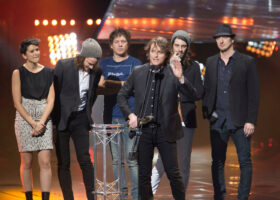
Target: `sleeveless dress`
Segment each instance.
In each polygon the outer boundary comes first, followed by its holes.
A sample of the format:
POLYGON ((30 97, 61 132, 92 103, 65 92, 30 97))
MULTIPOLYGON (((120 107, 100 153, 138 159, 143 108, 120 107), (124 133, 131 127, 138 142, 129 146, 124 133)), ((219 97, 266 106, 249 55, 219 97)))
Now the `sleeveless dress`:
MULTIPOLYGON (((29 71, 23 66, 20 67, 18 67, 20 74, 21 87, 22 105, 32 118, 36 121, 40 120, 46 106, 47 100, 48 95, 50 87, 53 81, 53 70, 45 66, 41 71, 37 73, 33 73, 29 71)), ((36 136, 32 136, 32 132, 33 128, 29 123, 22 118, 18 111, 16 111, 15 124, 15 133, 17 141, 18 147, 19 152, 29 152, 42 150, 53 149, 52 130, 53 129, 52 124, 50 117, 46 120, 46 130, 41 134, 36 136)))

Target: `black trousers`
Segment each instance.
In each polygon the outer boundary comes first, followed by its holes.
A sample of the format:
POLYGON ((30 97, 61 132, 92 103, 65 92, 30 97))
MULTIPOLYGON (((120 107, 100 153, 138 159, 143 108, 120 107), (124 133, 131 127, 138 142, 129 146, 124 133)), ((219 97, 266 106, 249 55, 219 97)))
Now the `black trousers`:
POLYGON ((58 163, 58 176, 64 199, 67 200, 74 200, 72 186, 70 167, 70 146, 69 148, 70 137, 72 138, 75 148, 77 159, 81 168, 87 196, 88 200, 93 200, 95 196, 91 193, 94 191, 94 174, 93 165, 90 158, 89 149, 89 124, 85 110, 77 113, 70 118, 66 131, 59 131, 57 135, 56 147, 56 151, 58 163))
POLYGON ((177 147, 176 142, 169 142, 165 141, 162 134, 155 128, 143 128, 139 143, 139 155, 138 159, 139 169, 139 196, 140 200, 152 200, 153 198, 151 183, 152 161, 153 160, 154 148, 157 147, 161 157, 165 171, 170 182, 173 197, 177 200, 185 200, 185 191, 184 186, 180 172, 178 167, 177 152, 177 147))

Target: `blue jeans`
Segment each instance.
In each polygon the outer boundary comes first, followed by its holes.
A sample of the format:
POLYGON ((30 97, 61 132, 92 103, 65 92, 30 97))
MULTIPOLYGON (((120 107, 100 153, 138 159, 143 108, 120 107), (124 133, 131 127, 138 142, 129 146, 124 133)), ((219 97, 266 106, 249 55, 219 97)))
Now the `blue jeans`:
MULTIPOLYGON (((191 128, 183 127, 184 135, 181 139, 177 140, 177 151, 178 163, 179 167, 182 177, 184 183, 185 189, 186 191, 188 186, 190 171, 190 165, 191 157, 192 147, 194 132, 195 128, 191 128)), ((153 194, 155 194, 159 185, 160 181, 161 178, 164 172, 164 169, 161 157, 160 158, 160 154, 156 163, 152 170, 152 172, 151 181, 153 194)))
POLYGON ((226 157, 226 153, 228 141, 230 136, 232 138, 235 145, 237 151, 240 168, 241 171, 240 180, 238 191, 238 200, 247 200, 249 196, 251 186, 252 178, 252 164, 250 150, 250 137, 246 137, 244 134, 243 127, 235 130, 231 130, 224 128, 210 128, 210 132, 212 152, 212 175, 214 190, 214 200, 223 200, 225 196, 226 192, 226 187, 224 175, 224 168, 226 157))
MULTIPOLYGON (((138 164, 136 159, 132 161, 128 159, 129 152, 131 151, 135 138, 131 139, 129 137, 129 130, 127 127, 127 123, 124 119, 120 118, 113 118, 112 120, 112 124, 124 124, 125 128, 124 132, 120 133, 121 135, 121 142, 122 146, 121 155, 121 177, 120 175, 121 183, 121 190, 122 192, 121 199, 127 199, 127 197, 128 191, 124 165, 124 155, 125 155, 127 166, 128 164, 129 171, 130 181, 132 189, 131 190, 131 195, 133 200, 138 200, 138 164)), ((115 136, 114 141, 115 142, 110 142, 110 145, 113 163, 113 171, 115 179, 119 178, 118 177, 118 150, 117 139, 115 136)))

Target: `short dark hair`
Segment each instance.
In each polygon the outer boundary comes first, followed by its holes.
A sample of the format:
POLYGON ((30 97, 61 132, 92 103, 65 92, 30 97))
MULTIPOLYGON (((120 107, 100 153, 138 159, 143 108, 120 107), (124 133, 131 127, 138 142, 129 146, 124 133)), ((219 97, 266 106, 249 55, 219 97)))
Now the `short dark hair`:
POLYGON ((148 42, 144 48, 144 49, 146 52, 147 59, 150 60, 149 54, 150 52, 151 47, 153 44, 161 48, 162 52, 163 50, 165 54, 166 52, 166 60, 167 60, 170 54, 170 43, 166 38, 159 36, 154 38, 153 38, 148 42))
POLYGON ((117 28, 112 32, 111 33, 109 37, 109 44, 112 45, 115 38, 120 36, 124 36, 126 39, 128 43, 129 44, 130 44, 131 36, 130 32, 128 30, 121 28, 117 28))
POLYGON ((41 39, 35 38, 29 38, 25 39, 21 42, 20 47, 20 53, 22 54, 26 54, 26 53, 28 46, 32 45, 39 46, 40 40, 41 39))

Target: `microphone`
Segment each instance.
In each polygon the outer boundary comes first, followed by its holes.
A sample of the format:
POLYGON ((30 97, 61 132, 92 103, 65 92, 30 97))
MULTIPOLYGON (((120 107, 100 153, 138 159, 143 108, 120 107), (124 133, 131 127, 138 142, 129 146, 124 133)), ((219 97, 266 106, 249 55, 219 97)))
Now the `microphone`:
POLYGON ((160 69, 160 66, 156 65, 151 65, 151 68, 154 73, 159 73, 160 69))

